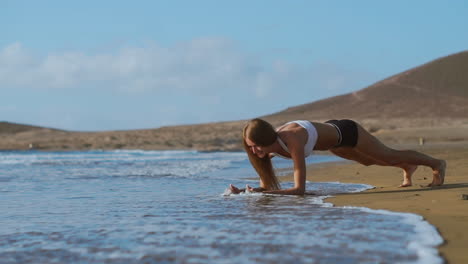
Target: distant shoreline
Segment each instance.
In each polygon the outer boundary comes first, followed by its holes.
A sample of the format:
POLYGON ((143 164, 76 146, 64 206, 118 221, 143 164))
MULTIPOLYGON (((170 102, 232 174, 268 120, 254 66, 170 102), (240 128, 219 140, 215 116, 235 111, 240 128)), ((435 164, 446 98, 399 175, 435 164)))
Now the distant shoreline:
MULTIPOLYGON (((194 150, 202 152, 227 151, 243 151, 241 133, 244 121, 195 125, 189 126, 169 127, 151 130, 114 131, 102 132, 72 132, 39 128, 16 132, 5 132, 9 129, 0 130, 0 150, 26 150, 30 149, 39 150, 62 151, 89 150, 99 149, 104 150, 127 149, 156 150, 194 150)), ((458 144, 468 140, 468 122, 462 120, 449 125, 433 127, 409 126, 403 122, 401 127, 392 127, 392 129, 378 129, 376 125, 367 124, 368 129, 373 130, 373 134, 385 143, 394 145, 443 144, 449 143, 458 144)))

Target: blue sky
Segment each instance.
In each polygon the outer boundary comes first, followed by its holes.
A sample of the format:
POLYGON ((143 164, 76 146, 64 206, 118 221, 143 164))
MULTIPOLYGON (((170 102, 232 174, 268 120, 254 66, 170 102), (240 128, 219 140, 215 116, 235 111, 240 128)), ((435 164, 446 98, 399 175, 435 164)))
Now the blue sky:
POLYGON ((161 126, 247 119, 279 111, 286 108, 361 89, 382 79, 440 57, 465 50, 468 46, 468 6, 465 1, 435 1, 429 0, 399 1, 218 1, 42 1, 0 0, 0 120, 80 131, 155 128, 161 126))

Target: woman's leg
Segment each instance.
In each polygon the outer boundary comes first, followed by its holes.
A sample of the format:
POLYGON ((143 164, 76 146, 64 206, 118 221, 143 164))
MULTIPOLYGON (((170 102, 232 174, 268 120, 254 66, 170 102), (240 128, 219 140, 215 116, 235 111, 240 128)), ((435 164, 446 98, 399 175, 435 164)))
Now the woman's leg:
POLYGON ((403 178, 403 182, 399 187, 406 187, 412 185, 411 177, 419 165, 428 166, 433 170, 433 182, 428 186, 435 186, 442 185, 444 182, 446 162, 445 161, 433 158, 427 155, 411 150, 396 150, 388 147, 381 142, 358 124, 358 140, 357 144, 354 148, 346 147, 333 148, 330 151, 336 155, 346 159, 353 160, 367 166, 371 165, 392 166, 400 168, 404 170, 403 178))
POLYGON ((335 155, 348 160, 352 160, 366 166, 375 165, 384 165, 382 164, 378 164, 380 163, 376 160, 370 157, 365 156, 360 153, 355 151, 354 148, 348 147, 337 147, 339 148, 334 148, 330 149, 330 153, 331 152, 335 155))
POLYGON ((405 182, 411 184, 411 175, 416 169, 418 165, 429 166, 433 171, 433 182, 428 186, 435 186, 442 185, 444 182, 446 162, 443 160, 436 159, 416 151, 410 150, 396 150, 386 146, 375 137, 365 130, 362 126, 358 125, 358 141, 353 150, 365 157, 371 157, 379 162, 379 165, 393 166, 401 168, 405 171, 405 179, 402 186, 405 186, 405 182))
MULTIPOLYGON (((339 148, 330 149, 331 152, 336 155, 345 159, 352 160, 357 162, 366 166, 374 165, 387 166, 391 166, 390 164, 380 160, 376 159, 354 150, 354 148, 346 147, 341 147, 339 148)), ((416 170, 418 166, 414 165, 404 164, 400 164, 396 166, 402 169, 404 173, 402 184, 398 187, 407 187, 412 185, 411 176, 416 170)))

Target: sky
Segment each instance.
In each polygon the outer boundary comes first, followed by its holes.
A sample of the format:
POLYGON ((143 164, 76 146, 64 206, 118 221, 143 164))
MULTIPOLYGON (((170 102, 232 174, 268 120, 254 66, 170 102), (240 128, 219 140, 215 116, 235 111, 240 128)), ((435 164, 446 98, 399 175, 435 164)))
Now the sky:
POLYGON ((36 125, 76 131, 93 131, 153 128, 165 126, 248 119, 277 112, 287 108, 362 89, 378 81, 435 59, 468 49, 468 4, 463 0, 439 1, 430 0, 354 1, 307 0, 275 1, 251 0, 222 1, 218 0, 114 1, 48 1, 0 0, 0 121, 36 125))

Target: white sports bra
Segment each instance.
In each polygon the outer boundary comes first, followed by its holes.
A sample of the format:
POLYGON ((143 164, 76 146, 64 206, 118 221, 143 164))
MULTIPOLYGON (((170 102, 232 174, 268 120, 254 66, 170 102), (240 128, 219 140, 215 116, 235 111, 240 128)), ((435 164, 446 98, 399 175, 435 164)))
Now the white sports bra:
MULTIPOLYGON (((317 141, 318 135, 317 131, 315 127, 310 121, 304 120, 295 120, 297 121, 292 121, 287 123, 280 127, 280 128, 289 124, 294 123, 298 124, 299 125, 305 129, 308 133, 308 139, 305 145, 304 146, 304 156, 306 157, 310 155, 313 151, 314 148, 317 141)), ((288 148, 281 138, 279 137, 278 136, 278 141, 282 148, 288 153, 290 153, 288 148)), ((278 156, 280 156, 284 158, 289 159, 291 158, 289 158, 277 153, 273 153, 273 155, 278 156)))

